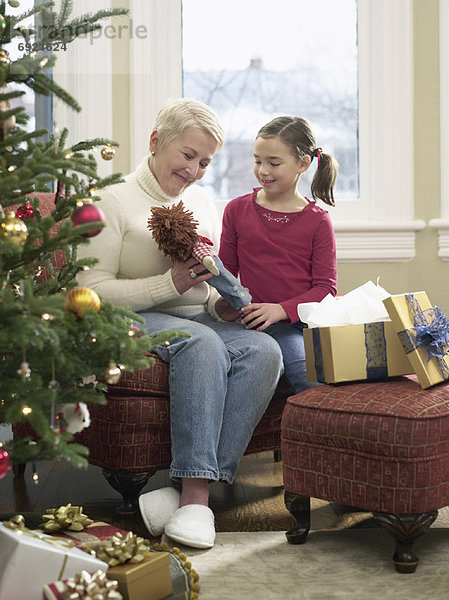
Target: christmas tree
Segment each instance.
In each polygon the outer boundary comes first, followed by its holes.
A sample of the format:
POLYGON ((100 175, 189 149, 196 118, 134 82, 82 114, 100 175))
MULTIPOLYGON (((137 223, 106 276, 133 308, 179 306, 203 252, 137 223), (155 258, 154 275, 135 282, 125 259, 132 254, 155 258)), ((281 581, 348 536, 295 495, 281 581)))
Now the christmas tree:
POLYGON ((7 456, 18 462, 65 458, 77 467, 87 466, 88 449, 74 442, 63 416, 67 407, 77 411, 91 403, 105 403, 106 384, 117 382, 123 370, 147 367, 152 363, 147 354, 153 346, 177 332, 166 332, 156 336, 142 335, 141 318, 130 310, 117 307, 99 298, 93 290, 77 287, 76 275, 96 262, 77 258, 77 246, 88 243, 91 236, 101 234, 104 218, 95 204, 95 192, 105 186, 120 181, 120 175, 99 178, 93 149, 102 146, 102 158, 111 159, 116 143, 106 139, 94 139, 66 147, 67 129, 56 136, 45 130, 27 131, 25 127, 30 117, 23 107, 11 108, 10 101, 22 95, 26 86, 38 94, 55 95, 76 110, 81 110, 76 101, 53 81, 49 70, 56 60, 51 51, 55 44, 66 45, 79 36, 100 28, 102 19, 127 14, 125 9, 103 10, 70 20, 72 1, 63 0, 58 14, 53 9, 53 2, 43 2, 21 15, 8 15, 9 7, 20 7, 18 0, 0 3, 0 423, 27 424, 32 435, 8 442, 0 452, 0 477, 7 456), (54 189, 55 206, 50 215, 40 211, 39 193, 54 189), (16 61, 10 58, 8 47, 15 38, 21 40, 17 47, 24 52, 16 61), (57 271, 51 262, 56 252, 63 253, 65 265, 57 271), (39 27, 25 28, 22 23, 33 15, 38 18, 39 27))

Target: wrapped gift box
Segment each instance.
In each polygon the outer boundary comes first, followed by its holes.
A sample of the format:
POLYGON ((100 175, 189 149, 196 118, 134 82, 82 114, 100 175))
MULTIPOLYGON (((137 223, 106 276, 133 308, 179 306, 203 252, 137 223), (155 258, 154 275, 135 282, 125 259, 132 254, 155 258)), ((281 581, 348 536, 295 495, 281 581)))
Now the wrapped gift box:
POLYGON ((172 585, 169 567, 169 552, 155 552, 150 552, 150 556, 143 561, 138 563, 132 564, 127 563, 109 568, 107 572, 107 578, 118 581, 118 590, 122 595, 124 600, 158 600, 172 594, 172 585))
MULTIPOLYGON (((169 553, 154 551, 148 559, 140 563, 122 565, 115 567, 110 567, 106 574, 109 579, 117 580, 119 584, 118 590, 122 595, 124 599, 136 600, 140 598, 147 600, 158 600, 172 593, 172 585, 169 567, 169 553)), ((119 533, 125 536, 128 532, 103 522, 93 522, 80 532, 72 531, 66 529, 53 532, 51 536, 66 538, 73 541, 77 547, 95 550, 104 540, 119 533)), ((57 600, 62 597, 61 590, 64 590, 64 583, 56 582, 44 588, 44 598, 50 600, 57 600)))
POLYGON ((392 322, 388 321, 370 323, 322 327, 307 328, 303 330, 306 356, 306 368, 308 380, 326 383, 334 383, 358 380, 373 380, 413 373, 414 371, 398 338, 392 322))
POLYGON ((43 600, 65 600, 77 594, 75 598, 101 598, 104 600, 123 600, 122 596, 117 590, 118 585, 116 581, 112 581, 107 578, 105 572, 101 571, 97 571, 93 574, 89 574, 83 571, 75 577, 45 585, 43 589, 43 600))
POLYGON ((441 345, 440 350, 436 355, 431 355, 434 350, 432 342, 436 339, 442 339, 447 338, 447 319, 438 307, 433 307, 426 293, 422 291, 413 293, 390 296, 383 301, 393 323, 399 339, 418 378, 420 384, 423 389, 428 388, 445 380, 449 379, 449 356, 445 353, 448 349, 448 345, 441 345))
POLYGON ((35 600, 42 597, 42 590, 45 584, 73 576, 83 570, 94 572, 98 570, 107 571, 108 565, 104 562, 75 547, 68 546, 68 542, 57 540, 54 537, 28 530, 24 532, 20 532, 7 528, 0 522, 0 600, 35 600))
POLYGON ((47 534, 53 537, 61 537, 73 540, 75 546, 83 549, 83 545, 93 549, 97 546, 104 540, 118 533, 118 532, 124 535, 128 532, 104 522, 93 522, 81 531, 71 531, 67 529, 55 531, 47 534))

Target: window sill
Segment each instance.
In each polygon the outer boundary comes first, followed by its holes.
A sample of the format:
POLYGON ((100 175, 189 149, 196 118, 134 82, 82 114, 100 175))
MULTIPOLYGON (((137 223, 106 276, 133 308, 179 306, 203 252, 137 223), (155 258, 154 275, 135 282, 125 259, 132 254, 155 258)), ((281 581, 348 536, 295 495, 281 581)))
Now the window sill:
MULTIPOLYGON (((413 260, 415 256, 415 232, 424 229, 426 223, 420 219, 411 221, 391 222, 357 222, 335 221, 334 226, 336 235, 337 253, 338 262, 344 263, 385 262, 407 262, 413 260)), ((449 260, 449 220, 448 227, 447 247, 449 260)))

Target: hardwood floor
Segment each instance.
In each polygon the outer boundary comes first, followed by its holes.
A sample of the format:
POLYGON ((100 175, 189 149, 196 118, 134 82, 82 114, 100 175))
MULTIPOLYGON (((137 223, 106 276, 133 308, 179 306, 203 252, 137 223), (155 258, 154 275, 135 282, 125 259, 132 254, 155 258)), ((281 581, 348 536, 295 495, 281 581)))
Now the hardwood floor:
MULTIPOLYGON (((69 503, 83 507, 83 512, 93 520, 106 522, 154 541, 149 535, 139 513, 133 516, 121 516, 115 511, 120 503, 120 496, 105 480, 99 467, 89 466, 87 470, 77 470, 67 463, 53 462, 43 462, 36 465, 39 480, 36 485, 32 479, 32 465, 28 464, 23 478, 15 478, 11 470, 0 482, 0 514, 11 513, 44 512, 49 508, 54 508, 69 503)), ((274 461, 272 451, 243 457, 238 475, 233 486, 222 483, 212 483, 210 487, 210 505, 215 514, 217 531, 282 531, 290 528, 294 522, 283 503, 282 463, 274 461)), ((166 471, 160 471, 152 477, 142 493, 171 484, 166 471)))

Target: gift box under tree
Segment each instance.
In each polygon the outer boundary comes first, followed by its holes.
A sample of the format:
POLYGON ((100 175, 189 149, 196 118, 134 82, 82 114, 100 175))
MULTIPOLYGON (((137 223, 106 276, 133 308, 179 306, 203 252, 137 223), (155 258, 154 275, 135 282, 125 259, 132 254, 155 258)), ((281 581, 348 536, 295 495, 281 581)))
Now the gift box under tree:
POLYGON ((109 579, 118 581, 118 590, 122 595, 124 600, 158 600, 171 594, 172 590, 169 565, 169 552, 151 552, 147 542, 142 538, 135 536, 131 531, 123 535, 118 533, 102 542, 91 551, 110 566, 106 574, 109 579))
POLYGON ((38 532, 27 529, 19 514, 16 518, 0 523, 0 600, 36 600, 42 597, 42 590, 45 584, 71 577, 84 570, 94 572, 98 570, 107 571, 108 567, 107 563, 77 548, 72 541, 57 538, 38 532))
POLYGON ((105 572, 99 570, 92 574, 90 574, 84 571, 67 580, 57 582, 45 585, 43 589, 43 600, 79 600, 83 599, 106 600, 123 600, 122 595, 117 591, 118 587, 118 583, 107 578, 105 572))
POLYGON ((42 522, 39 526, 39 530, 47 534, 72 540, 76 547, 83 549, 85 545, 91 549, 102 544, 100 543, 118 533, 125 536, 127 531, 123 530, 104 522, 98 521, 94 521, 84 514, 82 506, 74 506, 70 503, 58 508, 49 508, 42 516, 42 522))
MULTIPOLYGON (((118 590, 124 600, 158 600, 170 594, 172 590, 169 565, 170 561, 168 552, 151 552, 148 542, 142 538, 103 522, 93 522, 83 511, 83 507, 68 505, 48 509, 42 517, 41 529, 46 532, 61 539, 65 538, 81 549, 103 560, 109 568, 105 576, 110 580, 118 581, 118 590)), ((44 588, 44 599, 59 600, 63 598, 67 585, 74 585, 73 581, 66 582, 56 581, 44 588)), ((85 582, 82 576, 78 574, 79 584, 93 587, 95 583, 85 582)), ((115 588, 110 592, 115 596, 115 588)))

